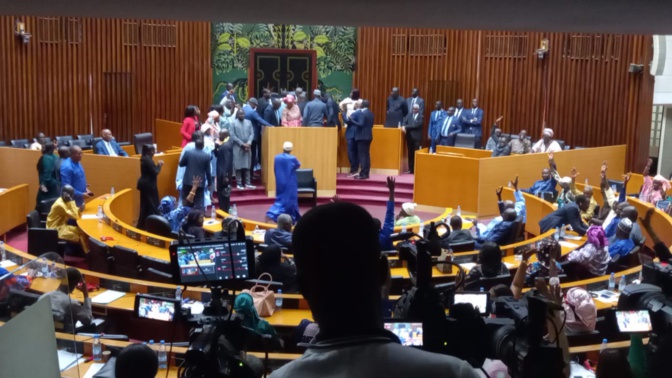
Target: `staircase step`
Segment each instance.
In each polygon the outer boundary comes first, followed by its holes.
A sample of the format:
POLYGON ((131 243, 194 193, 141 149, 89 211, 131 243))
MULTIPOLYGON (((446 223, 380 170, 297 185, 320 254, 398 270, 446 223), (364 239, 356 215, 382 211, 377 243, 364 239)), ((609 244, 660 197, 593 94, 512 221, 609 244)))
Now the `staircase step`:
MULTIPOLYGON (((387 203, 387 197, 376 196, 358 195, 354 195, 348 194, 340 195, 339 193, 339 198, 343 201, 351 202, 356 203, 362 205, 378 205, 385 206, 387 203)), ((399 206, 407 201, 397 200, 395 197, 395 206, 399 206)))
MULTIPOLYGON (((371 188, 381 188, 387 192, 386 181, 378 181, 370 179, 366 180, 356 180, 352 178, 340 178, 340 176, 337 180, 337 188, 344 186, 357 186, 371 188)), ((396 182, 395 188, 398 190, 403 189, 410 190, 412 191, 414 186, 413 183, 404 183, 396 182)))
MULTIPOLYGON (((349 193, 354 191, 361 192, 366 192, 371 194, 369 195, 381 195, 387 197, 388 195, 388 188, 385 186, 375 186, 377 187, 369 186, 362 186, 354 184, 348 183, 348 184, 337 185, 337 193, 343 192, 344 194, 349 193)), ((395 196, 413 196, 413 188, 404 188, 406 187, 399 188, 395 187, 395 196)))

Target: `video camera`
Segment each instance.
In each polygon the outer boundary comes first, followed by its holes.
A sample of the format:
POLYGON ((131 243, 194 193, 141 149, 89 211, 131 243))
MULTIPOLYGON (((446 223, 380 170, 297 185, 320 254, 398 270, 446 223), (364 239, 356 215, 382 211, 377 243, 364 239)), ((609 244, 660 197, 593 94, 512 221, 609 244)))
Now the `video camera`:
POLYGON ((394 309, 394 318, 423 323, 423 350, 450 355, 466 360, 475 368, 480 368, 486 358, 502 360, 509 369, 509 374, 514 378, 543 377, 563 377, 564 362, 561 348, 556 344, 547 343, 543 338, 546 333, 546 320, 550 311, 557 309, 556 305, 538 295, 530 295, 521 301, 508 297, 497 298, 492 304, 492 312, 498 317, 493 319, 483 319, 470 304, 451 305, 450 316, 446 316, 444 302, 464 286, 465 271, 453 261, 440 262, 457 267, 459 273, 455 283, 432 286, 432 266, 436 264, 432 257, 441 256, 441 241, 436 230, 437 226, 446 225, 431 222, 427 238, 411 233, 393 235, 393 240, 407 239, 398 244, 399 258, 407 263, 413 286, 401 296, 394 309), (411 241, 416 236, 417 240, 411 241))

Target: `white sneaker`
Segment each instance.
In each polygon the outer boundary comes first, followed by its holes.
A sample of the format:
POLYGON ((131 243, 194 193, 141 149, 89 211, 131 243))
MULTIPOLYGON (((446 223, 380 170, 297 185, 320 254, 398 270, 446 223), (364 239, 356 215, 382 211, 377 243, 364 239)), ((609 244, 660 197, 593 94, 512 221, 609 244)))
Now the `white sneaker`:
POLYGON ((250 185, 245 185, 246 190, 247 189, 251 189, 250 190, 256 189, 256 186, 250 185))
POLYGON ((242 190, 241 191, 245 189, 243 186, 238 185, 237 188, 238 190, 242 190))

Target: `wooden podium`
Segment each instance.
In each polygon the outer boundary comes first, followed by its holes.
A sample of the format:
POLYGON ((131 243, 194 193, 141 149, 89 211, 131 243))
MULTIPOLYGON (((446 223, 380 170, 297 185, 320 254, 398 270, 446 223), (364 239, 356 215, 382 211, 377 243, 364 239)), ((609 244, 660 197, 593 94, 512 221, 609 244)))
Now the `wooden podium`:
MULTIPOLYGON (((374 125, 373 132, 373 139, 370 150, 371 163, 371 167, 370 171, 372 174, 399 175, 408 169, 405 136, 399 128, 385 128, 381 125, 374 125)), ((348 173, 350 169, 349 159, 347 153, 347 142, 345 136, 346 129, 342 128, 339 138, 338 159, 338 165, 341 173, 348 173)))
POLYGON ((270 197, 275 197, 276 185, 274 171, 274 159, 277 154, 282 153, 282 146, 285 141, 293 142, 293 149, 292 154, 297 157, 301 164, 301 168, 313 168, 314 176, 317 180, 318 197, 330 197, 336 194, 337 153, 338 137, 338 129, 334 127, 298 127, 294 128, 280 127, 266 127, 263 132, 262 141, 262 180, 266 189, 266 194, 270 197))

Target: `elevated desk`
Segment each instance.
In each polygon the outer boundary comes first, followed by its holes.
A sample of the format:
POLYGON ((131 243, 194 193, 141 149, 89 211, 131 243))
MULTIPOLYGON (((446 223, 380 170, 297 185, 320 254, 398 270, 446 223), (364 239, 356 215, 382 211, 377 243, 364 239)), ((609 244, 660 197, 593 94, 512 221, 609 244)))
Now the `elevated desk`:
MULTIPOLYGON (((371 165, 371 174, 399 175, 408 170, 407 157, 407 150, 405 138, 405 134, 398 128, 385 128, 381 125, 374 125, 373 132, 373 138, 370 149, 371 165)), ((346 128, 341 128, 339 136, 338 149, 338 165, 340 173, 348 173, 350 169, 350 165, 347 152, 347 141, 345 137, 346 128)))

